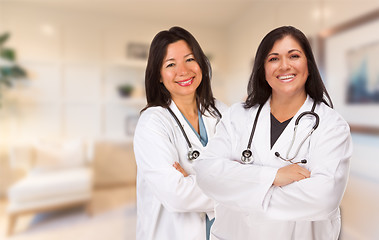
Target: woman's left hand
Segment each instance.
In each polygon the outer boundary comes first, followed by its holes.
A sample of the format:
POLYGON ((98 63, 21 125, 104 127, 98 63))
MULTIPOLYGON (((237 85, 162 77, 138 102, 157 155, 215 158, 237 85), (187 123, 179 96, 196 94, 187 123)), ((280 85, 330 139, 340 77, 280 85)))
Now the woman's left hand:
POLYGON ((311 173, 306 169, 302 167, 297 164, 293 164, 285 166, 279 169, 274 180, 273 185, 278 186, 284 186, 289 184, 295 181, 299 181, 305 179, 305 178, 309 178, 311 173))
POLYGON ((182 173, 184 177, 186 177, 189 175, 187 173, 181 166, 178 162, 176 162, 172 165, 176 168, 175 169, 182 173))

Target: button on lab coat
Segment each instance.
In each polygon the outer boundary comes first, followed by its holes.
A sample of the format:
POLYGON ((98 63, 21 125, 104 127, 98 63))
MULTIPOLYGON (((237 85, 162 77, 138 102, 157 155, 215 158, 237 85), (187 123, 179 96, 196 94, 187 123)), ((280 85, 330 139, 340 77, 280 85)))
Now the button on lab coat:
MULTIPOLYGON (((339 207, 347 182, 349 167, 349 160, 352 154, 352 146, 349 126, 337 112, 322 103, 317 105, 315 112, 320 116, 320 122, 318 127, 302 146, 295 160, 307 159, 308 163, 303 166, 311 172, 311 177, 282 187, 277 187, 272 185, 278 169, 290 164, 276 157, 274 152, 279 152, 282 156, 286 155, 293 135, 294 123, 298 115, 305 111, 310 111, 314 102, 309 96, 299 111, 292 119, 272 148, 270 144, 270 105, 268 100, 264 105, 259 117, 252 145, 252 150, 255 160, 253 164, 245 165, 240 163, 241 153, 246 149, 257 110, 257 106, 245 110, 241 104, 235 104, 226 112, 217 128, 217 132, 214 138, 209 143, 206 152, 194 163, 194 167, 199 185, 207 195, 215 199, 216 203, 215 211, 216 219, 211 231, 211 239, 234 240, 243 240, 247 239, 258 240, 336 240, 339 234, 341 221, 339 207)), ((300 120, 294 145, 289 155, 292 158, 300 143, 311 129, 315 122, 314 117, 307 115, 300 120)))
MULTIPOLYGON (((136 128, 134 140, 134 149, 137 167, 137 240, 167 240, 171 239, 190 240, 206 240, 206 213, 211 220, 214 216, 214 201, 205 195, 198 186, 195 173, 192 168, 192 163, 187 160, 188 147, 184 137, 178 125, 167 109, 160 107, 151 107, 144 111, 141 115, 136 128), (176 160, 190 176, 185 177, 173 167, 176 160)), ((172 100, 171 108, 181 123, 194 149, 199 151, 201 156, 204 149, 200 141, 186 121, 172 100)), ((203 119, 209 140, 214 136, 215 127, 219 120, 206 112, 203 119)), ((222 112, 226 107, 221 103, 217 101, 218 110, 222 112)))

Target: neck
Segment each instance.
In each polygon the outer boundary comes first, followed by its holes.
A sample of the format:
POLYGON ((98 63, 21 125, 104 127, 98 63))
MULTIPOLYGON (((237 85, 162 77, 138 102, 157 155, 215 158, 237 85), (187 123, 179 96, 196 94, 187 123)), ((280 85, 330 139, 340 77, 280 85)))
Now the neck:
POLYGON ((195 130, 196 132, 200 133, 199 131, 198 114, 198 110, 196 101, 196 97, 189 98, 183 97, 179 98, 173 98, 173 100, 178 108, 185 117, 190 123, 195 130))
POLYGON ((187 117, 191 118, 198 115, 198 110, 196 101, 196 97, 182 97, 180 98, 171 99, 175 102, 175 103, 178 108, 181 112, 187 119, 187 117))
POLYGON ((283 122, 293 117, 298 111, 304 103, 306 99, 307 95, 305 93, 300 95, 291 97, 292 98, 286 98, 272 95, 270 103, 271 108, 271 112, 278 121, 283 122))

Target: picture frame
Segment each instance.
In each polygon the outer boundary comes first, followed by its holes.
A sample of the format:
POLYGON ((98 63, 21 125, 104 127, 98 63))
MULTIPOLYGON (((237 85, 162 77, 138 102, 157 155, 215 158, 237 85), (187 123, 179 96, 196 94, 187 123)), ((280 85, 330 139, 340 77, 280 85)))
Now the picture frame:
POLYGON ((130 113, 132 114, 128 114, 125 118, 125 130, 126 136, 130 136, 130 137, 134 136, 134 134, 139 118, 139 114, 137 113, 130 113))
POLYGON ((379 64, 377 60, 374 61, 373 57, 377 57, 379 53, 379 9, 368 14, 332 28, 320 32, 318 39, 318 45, 320 64, 320 71, 323 76, 328 91, 333 101, 334 107, 345 119, 349 124, 352 132, 379 135, 379 102, 377 97, 379 93, 379 64))
POLYGON ((135 60, 147 60, 148 56, 149 48, 149 44, 144 43, 140 42, 129 42, 127 45, 126 50, 126 54, 128 59, 135 60))

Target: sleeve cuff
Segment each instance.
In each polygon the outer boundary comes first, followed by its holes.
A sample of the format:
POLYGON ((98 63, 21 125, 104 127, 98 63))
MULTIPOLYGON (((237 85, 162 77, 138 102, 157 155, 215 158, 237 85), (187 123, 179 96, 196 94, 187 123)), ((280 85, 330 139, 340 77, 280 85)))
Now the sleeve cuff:
POLYGON ((275 186, 273 186, 273 183, 275 179, 278 169, 274 168, 272 168, 265 171, 263 171, 261 175, 262 182, 267 183, 267 185, 266 186, 262 186, 264 187, 264 191, 266 191, 262 200, 262 207, 263 211, 266 211, 269 205, 270 200, 274 190, 275 186))

